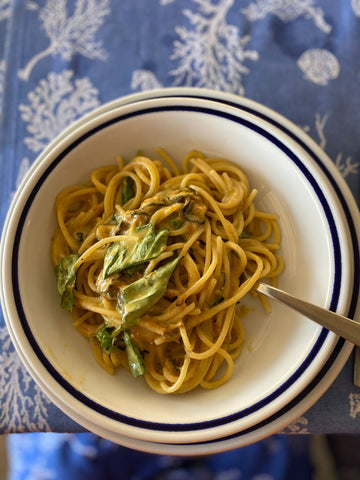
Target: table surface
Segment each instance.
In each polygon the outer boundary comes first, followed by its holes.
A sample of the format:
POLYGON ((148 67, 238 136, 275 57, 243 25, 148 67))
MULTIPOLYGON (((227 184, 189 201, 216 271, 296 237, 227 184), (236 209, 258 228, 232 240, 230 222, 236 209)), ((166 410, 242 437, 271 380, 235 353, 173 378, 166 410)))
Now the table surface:
MULTIPOLYGON (((235 93, 264 104, 282 114, 304 129, 325 151, 338 168, 349 186, 358 204, 360 200, 360 149, 359 132, 360 110, 360 1, 298 0, 124 0, 73 0, 0 0, 0 220, 3 225, 12 197, 33 162, 46 145, 71 123, 102 104, 127 94, 162 87, 186 86, 203 87, 235 93)), ((79 432, 84 430, 55 407, 32 380, 17 356, 1 314, 0 321, 0 433, 40 431, 79 432)), ((360 433, 360 389, 353 385, 353 354, 333 384, 314 406, 283 431, 291 433, 360 433)))

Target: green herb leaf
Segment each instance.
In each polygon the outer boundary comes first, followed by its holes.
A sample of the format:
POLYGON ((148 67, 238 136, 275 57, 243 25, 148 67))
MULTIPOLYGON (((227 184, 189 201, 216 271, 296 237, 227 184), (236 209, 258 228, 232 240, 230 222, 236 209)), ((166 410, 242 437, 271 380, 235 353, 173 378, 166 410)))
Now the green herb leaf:
POLYGON ((114 242, 108 249, 104 259, 103 277, 105 278, 115 273, 143 263, 155 258, 160 255, 164 246, 166 245, 169 232, 166 228, 156 233, 150 223, 146 225, 138 228, 132 235, 128 235, 125 239, 118 242, 114 242))
POLYGON ((108 225, 120 225, 121 223, 121 218, 120 220, 115 212, 112 217, 110 219, 108 223, 108 225))
POLYGON ((210 307, 213 307, 223 302, 224 301, 224 297, 222 296, 217 296, 210 305, 210 307))
POLYGON ((61 259, 59 264, 55 268, 55 274, 56 274, 58 290, 61 296, 61 308, 72 311, 73 305, 73 291, 75 284, 76 279, 75 264, 80 255, 75 254, 71 254, 66 256, 61 259))
POLYGON ((122 319, 123 327, 126 328, 136 325, 138 318, 152 306, 159 301, 162 296, 166 293, 168 283, 171 277, 182 257, 178 257, 163 266, 125 287, 118 295, 118 309, 123 315, 122 319))
POLYGON ((130 333, 126 329, 124 332, 124 341, 126 346, 126 350, 127 358, 131 373, 135 378, 145 374, 145 366, 143 358, 139 349, 131 339, 130 333))
POLYGON ((122 188, 121 193, 121 204, 124 205, 135 196, 135 181, 130 177, 125 177, 122 188))
POLYGON ((181 216, 177 213, 178 214, 173 214, 173 215, 169 217, 168 221, 172 229, 176 230, 181 228, 184 225, 185 221, 184 217, 181 214, 181 216))
POLYGON ((114 339, 113 335, 115 328, 116 327, 108 327, 105 322, 101 329, 97 332, 96 337, 99 341, 104 352, 108 354, 115 352, 117 349, 113 344, 113 339, 114 339))
POLYGON ((200 203, 190 198, 185 204, 182 211, 183 217, 187 220, 193 223, 201 224, 205 223, 206 204, 200 203))

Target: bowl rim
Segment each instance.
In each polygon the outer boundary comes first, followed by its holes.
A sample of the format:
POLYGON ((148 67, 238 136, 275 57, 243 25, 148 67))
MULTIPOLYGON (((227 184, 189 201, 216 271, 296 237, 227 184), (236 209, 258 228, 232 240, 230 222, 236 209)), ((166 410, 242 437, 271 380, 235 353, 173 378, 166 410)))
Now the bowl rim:
MULTIPOLYGON (((42 160, 40 157, 38 164, 31 170, 31 174, 26 181, 27 182, 30 177, 30 176, 35 175, 36 170, 38 166, 42 165, 42 160)), ((333 295, 332 303, 331 306, 332 308, 336 308, 336 304, 337 300, 335 299, 336 295, 333 295)), ((324 340, 327 336, 328 338, 328 333, 324 331, 322 331, 322 337, 324 340)), ((51 155, 52 150, 56 145, 56 141, 52 148, 49 147, 50 149, 47 155, 51 155)), ((182 423, 179 428, 182 432, 184 430, 184 426, 182 423)), ((13 274, 15 271, 15 278, 16 276, 16 269, 13 264, 13 274)), ((136 105, 135 110, 137 110, 135 114, 139 114, 137 112, 139 107, 140 106, 136 105)), ((172 430, 174 429, 174 425, 170 423, 170 429, 172 430)), ((58 146, 59 149, 63 148, 62 147, 62 143, 60 142, 58 146)), ((169 430, 169 425, 165 425, 165 430, 169 430)), ((26 215, 26 213, 23 219, 23 221, 25 221, 26 215)), ((223 423, 223 417, 220 422, 223 423)), ((86 129, 87 128, 89 121, 86 125, 86 129)), ((16 285, 16 277, 14 280, 16 285)))

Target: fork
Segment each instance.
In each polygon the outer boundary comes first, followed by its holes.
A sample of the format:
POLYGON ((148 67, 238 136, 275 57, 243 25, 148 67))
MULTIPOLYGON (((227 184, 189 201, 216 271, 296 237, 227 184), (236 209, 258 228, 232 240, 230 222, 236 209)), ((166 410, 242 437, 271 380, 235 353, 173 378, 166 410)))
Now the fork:
MULTIPOLYGON (((360 323, 341 315, 298 298, 288 293, 270 285, 260 282, 253 287, 254 290, 282 304, 286 305, 327 329, 332 331, 343 338, 360 347, 360 323)), ((359 359, 359 366, 356 370, 358 383, 360 386, 360 352, 357 347, 356 352, 359 359)))

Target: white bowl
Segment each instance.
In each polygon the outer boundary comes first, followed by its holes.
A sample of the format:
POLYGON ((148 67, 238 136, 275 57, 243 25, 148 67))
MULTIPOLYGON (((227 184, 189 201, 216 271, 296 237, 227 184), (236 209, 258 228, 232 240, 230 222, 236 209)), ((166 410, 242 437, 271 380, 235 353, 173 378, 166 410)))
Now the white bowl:
POLYGON ((95 112, 69 129, 49 146, 34 164, 13 202, 4 228, 1 249, 1 294, 6 321, 15 346, 29 371, 58 407, 81 424, 135 441, 185 445, 229 437, 259 425, 288 405, 311 383, 332 354, 338 338, 298 314, 276 304, 269 316, 259 308, 245 318, 246 342, 232 378, 228 383, 214 391, 197 390, 183 395, 161 396, 150 390, 142 379, 135 380, 124 370, 113 376, 106 374, 95 362, 87 342, 74 330, 68 313, 61 310, 49 253, 51 235, 55 227, 54 202, 57 193, 68 185, 86 181, 94 168, 113 163, 118 153, 129 159, 139 148, 152 157, 157 146, 162 146, 179 161, 191 149, 195 148, 209 154, 220 155, 239 163, 244 168, 252 183, 259 191, 258 206, 278 212, 283 236, 281 253, 287 266, 280 278, 279 286, 300 297, 347 315, 352 301, 354 277, 349 226, 331 182, 304 147, 263 116, 220 102, 195 97, 165 98, 155 98, 95 112))

